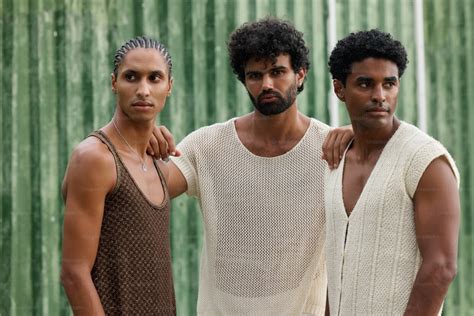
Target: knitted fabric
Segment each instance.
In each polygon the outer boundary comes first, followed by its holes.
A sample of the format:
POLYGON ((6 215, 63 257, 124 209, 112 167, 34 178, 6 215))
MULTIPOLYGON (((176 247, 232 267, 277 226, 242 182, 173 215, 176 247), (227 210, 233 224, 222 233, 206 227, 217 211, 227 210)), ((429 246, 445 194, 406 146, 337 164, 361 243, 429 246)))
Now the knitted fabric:
POLYGON ((136 184, 117 153, 113 145, 104 133, 99 131, 91 135, 99 138, 109 148, 115 159, 117 171, 117 179, 115 189, 106 196, 103 219, 101 227, 100 239, 95 262, 91 273, 93 282, 97 290, 106 315, 175 315, 175 302, 171 266, 171 261, 169 235, 169 226, 170 204, 166 183, 155 161, 155 167, 159 175, 164 189, 165 199, 160 205, 154 205, 145 196, 136 184))
POLYGON ((342 180, 345 155, 337 171, 327 172, 325 197, 326 209, 326 249, 328 272, 328 292, 331 315, 402 315, 405 311, 414 281, 421 263, 421 257, 416 241, 414 217, 413 199, 419 180, 430 163, 439 156, 446 156, 458 180, 459 175, 453 160, 445 148, 438 142, 408 123, 402 122, 400 126, 384 148, 350 216, 346 215, 342 194, 342 180))
POLYGON ((325 164, 321 159, 321 147, 328 130, 327 126, 313 119, 302 140, 289 151, 277 157, 262 157, 254 155, 239 141, 233 120, 199 129, 186 137, 178 146, 184 155, 173 160, 185 177, 188 185, 188 194, 197 197, 201 207, 204 224, 204 242, 201 259, 198 305, 198 313, 204 315, 296 315, 304 313, 311 315, 324 315, 326 293, 326 278, 324 250, 324 222, 323 183, 325 164))

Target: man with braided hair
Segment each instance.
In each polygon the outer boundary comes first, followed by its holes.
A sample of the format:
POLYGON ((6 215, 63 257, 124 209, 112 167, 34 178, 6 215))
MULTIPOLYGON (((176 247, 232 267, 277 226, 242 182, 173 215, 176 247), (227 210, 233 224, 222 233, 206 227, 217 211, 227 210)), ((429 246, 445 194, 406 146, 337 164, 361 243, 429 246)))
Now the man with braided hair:
MULTIPOLYGON (((245 86, 255 109, 252 113, 200 129, 188 135, 178 146, 183 156, 173 159, 169 166, 169 186, 172 197, 185 192, 199 199, 204 222, 204 243, 201 258, 197 314, 204 315, 324 315, 326 299, 326 275, 324 250, 324 171, 327 164, 321 159, 323 143, 329 131, 328 126, 299 112, 297 105, 297 95, 303 90, 307 72, 310 66, 307 48, 301 34, 290 22, 269 18, 241 26, 231 34, 228 46, 231 65, 238 78, 245 86)), ((340 142, 343 148, 353 132, 336 133, 331 143, 340 142)))
POLYGON ((128 41, 116 51, 112 76, 112 89, 116 95, 116 110, 111 122, 90 135, 75 148, 70 159, 63 184, 65 207, 62 271, 61 276, 62 282, 75 315, 174 315, 176 310, 171 269, 171 261, 169 239, 169 223, 170 201, 163 173, 167 167, 146 154, 146 148, 154 126, 155 118, 163 108, 173 86, 171 58, 166 48, 155 40, 143 36, 128 41))

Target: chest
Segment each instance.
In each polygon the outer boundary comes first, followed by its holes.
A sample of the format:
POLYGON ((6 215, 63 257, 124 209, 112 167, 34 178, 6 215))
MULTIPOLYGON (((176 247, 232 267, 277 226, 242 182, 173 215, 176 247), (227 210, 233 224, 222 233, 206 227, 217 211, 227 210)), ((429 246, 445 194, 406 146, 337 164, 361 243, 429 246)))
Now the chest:
POLYGON ((342 182, 342 193, 344 205, 347 214, 350 215, 354 209, 368 181, 371 176, 380 155, 380 151, 369 159, 362 161, 349 156, 345 161, 342 182))

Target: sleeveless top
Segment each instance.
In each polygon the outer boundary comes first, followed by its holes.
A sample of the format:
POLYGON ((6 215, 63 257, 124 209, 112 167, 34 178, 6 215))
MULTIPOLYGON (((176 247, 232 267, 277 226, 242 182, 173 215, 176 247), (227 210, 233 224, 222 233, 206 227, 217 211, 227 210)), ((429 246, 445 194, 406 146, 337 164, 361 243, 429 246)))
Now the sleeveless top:
POLYGON ((385 146, 365 185, 363 190, 351 214, 347 216, 343 202, 342 189, 345 154, 337 170, 327 171, 325 196, 326 210, 326 254, 328 271, 328 296, 331 315, 403 315, 422 260, 417 244, 415 227, 413 198, 422 175, 433 160, 444 155, 448 161, 458 182, 459 174, 453 159, 443 145, 411 124, 401 121, 400 126, 385 146))
POLYGON ((172 275, 169 232, 170 210, 170 201, 165 180, 155 161, 154 165, 159 175, 164 192, 164 201, 159 205, 155 205, 148 200, 133 179, 118 154, 114 146, 105 134, 101 131, 96 131, 90 135, 98 138, 107 146, 114 157, 116 165, 117 177, 115 188, 106 196, 100 236, 96 259, 91 272, 92 279, 98 293, 106 315, 175 315, 176 311, 172 275))

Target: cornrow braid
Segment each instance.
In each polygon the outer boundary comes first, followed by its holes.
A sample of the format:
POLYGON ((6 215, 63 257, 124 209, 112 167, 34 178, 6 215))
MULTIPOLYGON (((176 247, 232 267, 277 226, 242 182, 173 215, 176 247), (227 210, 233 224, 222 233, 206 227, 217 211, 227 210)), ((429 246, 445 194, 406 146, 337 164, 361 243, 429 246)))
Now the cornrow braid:
POLYGON ((165 60, 168 66, 169 75, 170 79, 172 75, 172 61, 171 56, 168 51, 166 47, 161 43, 154 39, 143 36, 141 36, 129 40, 124 44, 115 52, 114 59, 114 67, 113 72, 116 77, 118 74, 118 69, 123 60, 128 52, 134 49, 139 48, 153 48, 159 51, 165 60))

